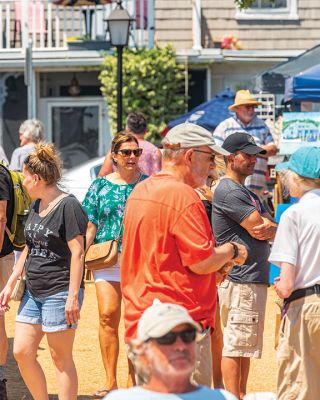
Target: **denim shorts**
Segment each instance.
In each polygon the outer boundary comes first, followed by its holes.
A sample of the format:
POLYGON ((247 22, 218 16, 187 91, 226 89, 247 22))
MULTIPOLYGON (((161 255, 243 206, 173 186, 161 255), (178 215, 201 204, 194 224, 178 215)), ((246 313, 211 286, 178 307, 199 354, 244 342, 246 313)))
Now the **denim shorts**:
MULTIPOLYGON (((77 324, 68 324, 65 317, 65 306, 68 295, 68 291, 63 291, 53 295, 43 298, 34 297, 27 288, 26 288, 17 313, 16 322, 38 325, 42 325, 42 332, 57 332, 69 329, 76 329, 77 324)), ((84 290, 80 287, 78 298, 80 309, 83 302, 84 290)))

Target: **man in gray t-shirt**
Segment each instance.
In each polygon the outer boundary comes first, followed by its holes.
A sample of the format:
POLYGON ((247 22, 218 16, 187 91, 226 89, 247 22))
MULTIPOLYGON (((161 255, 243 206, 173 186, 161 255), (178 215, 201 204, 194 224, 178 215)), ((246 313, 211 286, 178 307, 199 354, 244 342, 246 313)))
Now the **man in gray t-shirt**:
POLYGON ((274 237, 276 229, 276 225, 267 214, 258 197, 244 186, 245 179, 253 173, 258 153, 262 154, 266 151, 257 146, 252 136, 242 132, 233 134, 227 137, 222 146, 232 154, 226 157, 226 174, 215 190, 212 213, 212 222, 215 239, 218 245, 231 241, 243 243, 248 249, 248 258, 243 266, 234 266, 226 279, 220 286, 218 291, 222 323, 224 327, 224 342, 222 364, 222 371, 226 389, 233 393, 237 398, 241 398, 245 395, 251 357, 260 358, 262 350, 264 319, 269 277, 269 268, 268 259, 270 248, 268 240, 274 237))

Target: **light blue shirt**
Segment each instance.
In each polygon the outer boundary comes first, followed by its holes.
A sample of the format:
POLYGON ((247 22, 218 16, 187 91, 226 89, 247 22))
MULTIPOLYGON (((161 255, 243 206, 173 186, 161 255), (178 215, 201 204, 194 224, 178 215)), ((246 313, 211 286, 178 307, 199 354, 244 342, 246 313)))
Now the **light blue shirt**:
POLYGON ((236 400, 236 397, 230 393, 224 390, 214 390, 204 386, 200 386, 195 390, 191 392, 175 394, 162 393, 150 391, 138 386, 129 389, 113 391, 105 397, 105 400, 236 400))

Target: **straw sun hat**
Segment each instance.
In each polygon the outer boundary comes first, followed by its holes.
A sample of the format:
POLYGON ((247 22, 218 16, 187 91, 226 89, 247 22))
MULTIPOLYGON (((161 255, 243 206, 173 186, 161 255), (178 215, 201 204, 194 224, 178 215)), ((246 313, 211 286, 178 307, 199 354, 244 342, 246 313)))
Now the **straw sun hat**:
POLYGON ((235 97, 235 103, 230 106, 229 105, 229 110, 233 111, 234 110, 239 106, 244 105, 251 105, 256 106, 261 105, 261 102, 257 101, 252 95, 249 90, 238 90, 235 97))

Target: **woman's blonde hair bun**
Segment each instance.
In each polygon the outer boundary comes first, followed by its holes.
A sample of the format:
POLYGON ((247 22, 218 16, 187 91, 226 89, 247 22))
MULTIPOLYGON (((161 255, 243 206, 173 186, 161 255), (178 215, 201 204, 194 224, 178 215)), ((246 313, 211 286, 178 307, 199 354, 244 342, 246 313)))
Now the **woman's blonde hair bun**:
POLYGON ((40 161, 45 162, 54 162, 58 155, 58 153, 55 147, 52 143, 47 143, 41 142, 35 146, 35 152, 40 161))

